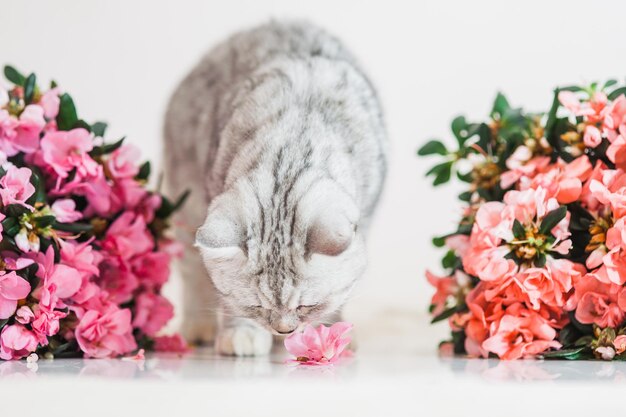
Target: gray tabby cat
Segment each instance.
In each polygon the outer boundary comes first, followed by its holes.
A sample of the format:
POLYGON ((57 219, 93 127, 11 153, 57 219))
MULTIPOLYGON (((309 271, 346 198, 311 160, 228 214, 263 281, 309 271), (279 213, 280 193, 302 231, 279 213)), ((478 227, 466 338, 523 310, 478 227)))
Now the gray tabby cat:
POLYGON ((197 230, 195 241, 190 231, 179 230, 179 237, 187 246, 181 265, 185 288, 183 334, 191 340, 206 342, 214 340, 218 352, 237 356, 267 354, 272 346, 272 334, 288 334, 306 323, 326 320, 341 308, 367 264, 364 237, 383 185, 386 168, 386 136, 380 105, 374 89, 349 52, 337 39, 315 26, 300 22, 273 22, 235 35, 209 52, 179 86, 169 104, 165 125, 165 164, 167 185, 171 193, 189 188, 193 191, 178 220, 197 230))

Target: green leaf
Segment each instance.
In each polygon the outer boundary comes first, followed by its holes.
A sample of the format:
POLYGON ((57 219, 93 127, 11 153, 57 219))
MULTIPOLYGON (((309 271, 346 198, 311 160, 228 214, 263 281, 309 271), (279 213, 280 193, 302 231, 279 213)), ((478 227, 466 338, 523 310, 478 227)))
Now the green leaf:
POLYGON ((603 90, 607 88, 617 84, 617 80, 613 79, 608 79, 604 84, 602 88, 603 90))
POLYGON ((443 143, 437 140, 430 140, 418 150, 418 156, 424 156, 436 154, 443 155, 447 155, 448 151, 443 143))
POLYGON ((18 233, 19 233, 20 227, 19 223, 17 219, 13 217, 7 217, 1 222, 3 230, 3 233, 13 237, 14 236, 18 233))
POLYGON ((459 259, 456 255, 454 251, 450 250, 446 254, 441 261, 442 263, 443 268, 452 268, 456 266, 459 259))
POLYGON ((441 313, 431 319, 431 324, 433 324, 446 319, 450 317, 455 313, 457 312, 457 306, 453 306, 445 310, 441 313))
POLYGON ((94 148, 89 154, 90 156, 95 157, 100 156, 111 153, 122 146, 126 138, 122 136, 122 138, 115 142, 111 144, 107 144, 100 146, 94 148))
POLYGON ((513 225, 513 230, 512 230, 515 237, 515 238, 519 239, 523 239, 526 237, 526 233, 525 229, 520 222, 516 219, 515 218, 513 225))
POLYGON ((579 86, 567 86, 563 87, 559 87, 558 90, 562 91, 579 92, 585 91, 585 89, 579 86))
POLYGON ((588 350, 587 346, 578 347, 567 349, 563 349, 554 351, 546 352, 540 355, 542 357, 545 359, 563 359, 572 360, 580 358, 584 354, 586 350, 588 350))
POLYGON ((554 227, 566 216, 567 212, 567 206, 560 206, 560 207, 547 213, 542 221, 539 229, 539 233, 544 235, 549 234, 554 227))
POLYGON ((427 172, 425 176, 434 175, 435 177, 433 184, 435 186, 442 184, 449 181, 451 176, 451 170, 453 163, 452 161, 449 161, 436 165, 427 172))
POLYGON ((146 180, 149 178, 151 170, 151 166, 149 161, 147 161, 142 164, 136 177, 139 180, 146 180))
POLYGON ((502 118, 511 107, 507 99, 502 93, 498 92, 492 108, 491 115, 492 118, 502 118))
POLYGON ((608 97, 610 100, 614 100, 616 99, 621 95, 626 95, 626 87, 622 87, 614 90, 609 94, 608 93, 608 97))
POLYGON ((451 129, 454 135, 458 142, 462 146, 466 142, 469 137, 469 133, 468 126, 466 120, 464 116, 459 116, 452 120, 451 129))
POLYGON ((172 208, 172 212, 174 212, 181 208, 189 196, 191 192, 191 190, 185 190, 179 197, 175 203, 172 208))
POLYGON ((7 79, 8 80, 14 84, 19 86, 23 86, 25 81, 25 77, 17 70, 14 67, 7 65, 4 68, 4 74, 7 79))
POLYGON ((433 245, 436 247, 443 247, 445 244, 446 237, 444 236, 440 236, 442 237, 434 237, 432 240, 433 245))
POLYGON ((489 126, 485 123, 481 123, 477 128, 477 132, 479 139, 476 144, 477 146, 485 152, 490 153, 490 151, 492 140, 491 130, 489 126))
POLYGON ((56 230, 74 233, 88 232, 92 231, 93 227, 91 224, 81 223, 60 223, 56 221, 52 223, 52 228, 56 230))
POLYGON ((471 172, 469 172, 465 174, 461 174, 461 173, 457 171, 457 173, 456 171, 457 177, 460 181, 468 183, 471 183, 473 178, 471 172))
POLYGON ((25 81, 24 90, 24 100, 27 105, 31 103, 32 103, 35 94, 36 86, 36 75, 32 72, 27 78, 25 81))
POLYGON ((467 192, 460 193, 458 197, 460 201, 468 202, 470 201, 473 194, 473 192, 469 191, 465 191, 467 192))
POLYGON ((45 215, 47 216, 43 216, 35 218, 34 221, 39 228, 44 228, 48 226, 51 226, 56 220, 55 216, 51 215, 45 215))
POLYGON ((29 209, 20 204, 11 204, 6 206, 5 206, 4 210, 5 214, 9 217, 19 217, 26 213, 29 213, 30 211, 29 209))
POLYGON ((73 100, 69 94, 65 93, 60 97, 60 101, 59 112, 56 119, 58 128, 60 130, 65 130, 63 131, 71 130, 78 121, 78 118, 75 106, 73 100))
POLYGON ((107 124, 103 122, 95 122, 91 127, 91 132, 97 137, 104 137, 105 131, 106 133, 107 124))
POLYGON ((546 256, 544 253, 539 253, 536 258, 534 262, 534 266, 538 268, 543 268, 545 265, 547 261, 547 257, 546 256))
POLYGON ((72 129, 81 128, 82 128, 88 131, 89 132, 91 132, 91 125, 90 125, 85 121, 81 119, 80 118, 72 127, 72 129))

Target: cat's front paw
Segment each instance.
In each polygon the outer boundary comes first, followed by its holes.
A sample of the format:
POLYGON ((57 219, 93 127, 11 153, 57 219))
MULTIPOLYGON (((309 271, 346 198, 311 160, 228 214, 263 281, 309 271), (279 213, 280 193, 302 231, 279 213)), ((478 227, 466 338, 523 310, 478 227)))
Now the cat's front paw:
POLYGON ((241 324, 230 327, 226 327, 220 330, 215 341, 215 348, 217 352, 224 355, 239 356, 260 356, 269 354, 272 347, 272 335, 266 330, 257 326, 245 324, 241 324))

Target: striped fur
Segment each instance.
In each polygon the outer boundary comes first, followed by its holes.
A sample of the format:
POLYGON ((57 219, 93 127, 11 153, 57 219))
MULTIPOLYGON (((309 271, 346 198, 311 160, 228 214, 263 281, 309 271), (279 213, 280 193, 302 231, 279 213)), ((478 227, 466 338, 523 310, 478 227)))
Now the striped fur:
POLYGON ((307 322, 322 320, 341 307, 366 265, 364 238, 379 196, 386 171, 386 137, 379 101, 371 84, 353 58, 338 40, 313 25, 300 22, 274 22, 237 34, 210 51, 175 91, 167 111, 165 127, 165 157, 167 186, 173 192, 191 187, 193 195, 178 219, 189 226, 178 233, 188 249, 181 264, 185 287, 183 332, 192 339, 213 340, 215 315, 209 310, 220 304, 221 317, 216 347, 224 353, 245 355, 264 353, 271 345, 270 333, 287 333, 307 322), (189 231, 197 228, 196 244, 202 257, 192 248, 195 239, 189 231))

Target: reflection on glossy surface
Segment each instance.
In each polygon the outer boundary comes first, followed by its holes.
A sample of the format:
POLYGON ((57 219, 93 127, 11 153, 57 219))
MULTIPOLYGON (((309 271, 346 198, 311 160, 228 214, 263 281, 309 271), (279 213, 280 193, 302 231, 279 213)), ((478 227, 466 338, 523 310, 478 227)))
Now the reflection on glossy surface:
POLYGON ((599 381, 626 382, 626 363, 620 362, 585 361, 540 361, 530 360, 508 361, 456 358, 440 358, 433 355, 408 354, 384 355, 368 353, 359 354, 334 366, 308 367, 285 363, 285 355, 277 354, 268 357, 252 358, 234 358, 217 356, 209 349, 195 351, 185 355, 167 354, 148 354, 143 361, 115 360, 76 359, 39 360, 36 364, 22 361, 0 363, 0 378, 23 379, 49 379, 65 377, 116 379, 222 381, 238 381, 256 379, 328 381, 343 381, 408 378, 417 382, 437 378, 448 380, 472 380, 485 383, 539 381, 549 382, 570 381, 599 381))

